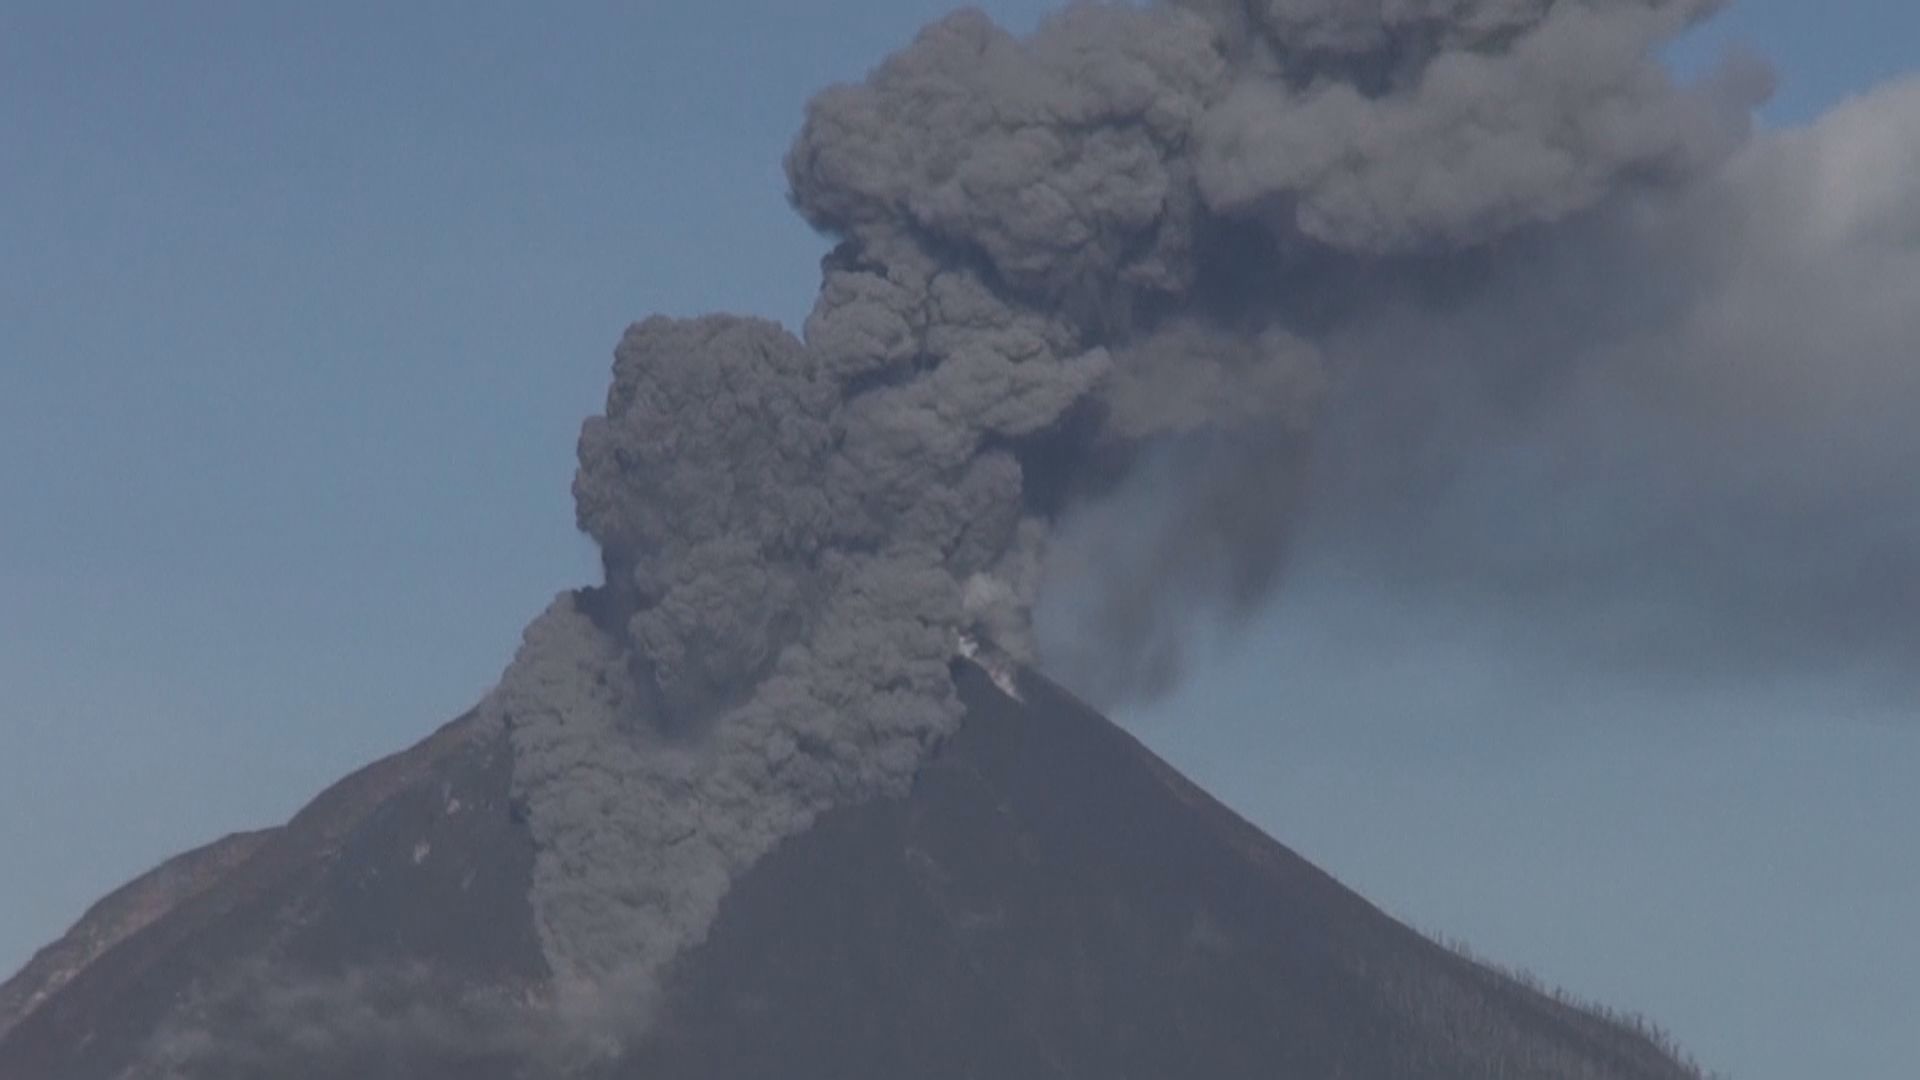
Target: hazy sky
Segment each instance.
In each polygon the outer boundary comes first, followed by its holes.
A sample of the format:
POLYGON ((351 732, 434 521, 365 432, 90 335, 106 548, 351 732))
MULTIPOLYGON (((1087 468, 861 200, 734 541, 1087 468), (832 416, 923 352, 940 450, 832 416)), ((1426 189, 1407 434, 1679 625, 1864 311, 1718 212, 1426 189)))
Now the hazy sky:
MULTIPOLYGON (((822 244, 786 209, 780 159, 808 95, 826 81, 855 77, 947 4, 926 0, 568 6, 562 15, 517 4, 194 5, 191 21, 21 0, 0 5, 0 907, 0 968, 11 970, 104 892, 165 856, 230 830, 280 821, 341 772, 408 743, 478 699, 510 655, 521 627, 556 590, 598 577, 591 546, 575 534, 569 485, 578 419, 596 408, 620 329, 648 312, 756 311, 794 322, 809 306, 822 244)), ((1708 1064, 1744 1080, 1907 1079, 1920 1067, 1919 929, 1920 724, 1909 709, 1862 709, 1821 683, 1679 692, 1567 667, 1553 648, 1518 646, 1500 619, 1442 605, 1415 607, 1349 577, 1309 543, 1283 603, 1172 700, 1125 719, 1242 812, 1402 917, 1586 994, 1652 1014, 1708 1064)), ((1906 0, 1747 0, 1677 56, 1689 70, 1733 41, 1774 61, 1784 80, 1767 122, 1791 126, 1914 63, 1920 9, 1906 0)), ((1004 0, 983 7, 1019 27, 1051 4, 1004 0)))

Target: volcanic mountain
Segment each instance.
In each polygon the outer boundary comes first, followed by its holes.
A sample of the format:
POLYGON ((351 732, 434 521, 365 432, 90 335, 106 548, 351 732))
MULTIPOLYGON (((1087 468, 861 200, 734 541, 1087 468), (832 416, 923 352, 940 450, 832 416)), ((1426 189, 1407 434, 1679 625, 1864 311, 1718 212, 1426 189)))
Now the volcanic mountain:
POLYGON ((10 1080, 112 1080, 149 1077, 668 1078, 1021 1077, 1590 1078, 1664 1080, 1697 1076, 1642 1031, 1576 1008, 1436 945, 1386 915, 1213 800, 1114 725, 1035 673, 958 655, 953 666, 965 718, 925 762, 906 795, 834 808, 775 848, 731 886, 705 939, 680 956, 647 1003, 645 1025, 608 1044, 556 1056, 558 998, 528 903, 536 845, 512 793, 510 734, 479 710, 333 786, 282 828, 230 838, 175 860, 106 900, 0 990, 0 1076, 10 1080))
MULTIPOLYGON (((741 315, 645 318, 620 339, 605 403, 579 430, 574 522, 599 550, 604 578, 542 612, 491 694, 422 744, 345 779, 286 824, 186 855, 106 899, 0 992, 0 1080, 301 1077, 513 1078, 1196 1077, 1675 1080, 1695 1074, 1646 1033, 1576 1007, 1428 942, 1239 819, 1028 664, 1108 702, 1141 700, 1179 680, 1184 629, 1219 615, 1227 629, 1275 600, 1304 514, 1349 500, 1359 536, 1411 533, 1392 506, 1416 504, 1466 466, 1440 419, 1498 440, 1611 364, 1637 389, 1690 279, 1729 259, 1669 259, 1668 223, 1718 204, 1766 81, 1742 67, 1682 86, 1663 63, 1667 44, 1719 5, 1711 0, 1458 0, 1389 4, 1326 0, 1073 3, 1019 35, 970 10, 938 20, 859 80, 818 93, 785 160, 788 201, 827 245, 812 309, 797 326, 741 315), (1589 341, 1617 308, 1621 333, 1589 341)), ((1490 551, 1523 575, 1568 565, 1559 539, 1534 558, 1490 551)), ((1717 215, 1678 233, 1725 232, 1717 215)))

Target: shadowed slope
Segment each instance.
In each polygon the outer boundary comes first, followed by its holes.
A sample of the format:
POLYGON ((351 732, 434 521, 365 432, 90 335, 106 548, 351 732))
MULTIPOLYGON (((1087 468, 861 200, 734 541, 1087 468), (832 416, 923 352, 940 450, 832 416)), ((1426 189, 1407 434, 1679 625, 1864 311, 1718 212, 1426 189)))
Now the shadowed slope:
MULTIPOLYGON (((340 980, 364 988, 370 971, 376 980, 512 988, 546 977, 526 897, 533 850, 524 830, 511 821, 506 795, 511 759, 504 732, 483 727, 469 714, 411 749, 367 767, 330 788, 286 825, 257 836, 244 857, 74 972, 0 1040, 0 1079, 81 1080, 118 1076, 149 1054, 162 1035, 251 1038, 256 1032, 230 1031, 269 987, 340 980)), ((292 1061, 277 1064, 270 1076, 303 1076, 292 1061)))
MULTIPOLYGON (((1019 675, 1017 698, 972 663, 955 662, 966 722, 922 771, 909 797, 834 809, 736 882, 706 940, 675 963, 648 1036, 596 1074, 606 1080, 802 1080, 853 1077, 1283 1077, 1382 1080, 1501 1077, 1678 1080, 1694 1075, 1640 1035, 1551 999, 1424 940, 1221 806, 1113 725, 1037 676, 1019 675)), ((540 993, 546 977, 527 896, 533 846, 508 802, 511 760, 504 733, 467 716, 413 749, 346 779, 220 874, 80 967, 0 1041, 0 1078, 100 1080, 125 1076, 503 1078, 548 1074, 535 1026, 508 1037, 516 1004, 540 993), (314 1029, 345 1038, 325 1054, 314 1053, 314 1029)))
POLYGON ((40 950, 18 974, 0 986, 0 1038, 107 951, 213 885, 236 866, 248 859, 275 835, 275 829, 235 834, 170 860, 99 901, 60 940, 40 950))
POLYGON ((681 1078, 901 1076, 926 1077, 1538 1077, 1677 1078, 1693 1075, 1641 1037, 1529 990, 1421 938, 1221 806, 1116 727, 1037 676, 1020 677, 1021 702, 1004 695, 977 667, 957 667, 967 724, 922 774, 910 798, 837 810, 771 855, 734 887, 707 942, 683 960, 653 1039, 619 1075, 681 1078))

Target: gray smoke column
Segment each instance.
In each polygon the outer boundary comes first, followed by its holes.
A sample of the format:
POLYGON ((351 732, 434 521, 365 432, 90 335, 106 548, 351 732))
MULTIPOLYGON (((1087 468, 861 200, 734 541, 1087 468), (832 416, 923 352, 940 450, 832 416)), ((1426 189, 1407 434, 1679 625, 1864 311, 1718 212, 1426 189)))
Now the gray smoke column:
POLYGON ((771 323, 726 316, 638 323, 619 344, 605 412, 584 424, 575 489, 580 525, 604 551, 605 586, 559 603, 536 623, 489 707, 514 729, 518 786, 541 848, 535 903, 561 983, 584 994, 615 984, 640 996, 676 954, 700 939, 732 877, 830 805, 904 791, 925 755, 959 720, 948 664, 964 634, 1031 658, 1034 600, 1049 575, 1073 576, 1074 553, 1051 544, 1062 520, 1090 521, 1149 473, 1175 495, 1152 520, 1114 522, 1118 570, 1080 543, 1081 649, 1048 659, 1081 685, 1111 694, 1154 690, 1179 671, 1176 625, 1197 604, 1250 610, 1277 584, 1330 362, 1322 342, 1364 312, 1371 290, 1469 272, 1498 243, 1572 220, 1627 192, 1685 183, 1735 150, 1745 131, 1746 104, 1674 87, 1653 52, 1709 6, 1687 0, 1194 0, 1180 4, 1072 7, 1023 40, 966 11, 939 22, 857 85, 834 87, 815 99, 787 163, 794 206, 839 245, 825 261, 818 301, 799 338, 771 323))

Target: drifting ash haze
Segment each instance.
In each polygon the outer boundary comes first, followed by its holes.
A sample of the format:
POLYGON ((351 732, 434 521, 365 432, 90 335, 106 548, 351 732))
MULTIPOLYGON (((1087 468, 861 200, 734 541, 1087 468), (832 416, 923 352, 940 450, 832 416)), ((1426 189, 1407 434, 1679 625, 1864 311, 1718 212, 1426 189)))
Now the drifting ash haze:
POLYGON ((1688 611, 1762 639, 1766 656, 1798 658, 1816 613, 1841 621, 1858 649, 1912 656, 1912 617, 1884 600, 1916 577, 1908 520, 1851 521, 1902 475, 1915 280, 1914 92, 1892 90, 1812 131, 1749 145, 1749 112, 1768 90, 1765 70, 1737 61, 1692 87, 1676 86, 1656 54, 1714 4, 1655 0, 1279 0, 1073 7, 1022 40, 967 11, 939 22, 868 77, 815 98, 787 162, 795 208, 838 241, 803 333, 732 315, 638 323, 619 344, 605 412, 584 424, 575 489, 580 526, 602 546, 607 581, 543 614, 485 709, 512 729, 516 785, 539 845, 534 903, 546 953, 564 988, 644 999, 664 964, 702 937, 732 879, 830 806, 901 793, 960 716, 948 664, 963 640, 986 639, 1107 702, 1162 691, 1177 678, 1196 615, 1232 622, 1267 603, 1309 501, 1370 573, 1485 583, 1546 604, 1565 597, 1537 583, 1572 577, 1645 595, 1645 574, 1706 592, 1688 611), (1447 528, 1482 475, 1516 501, 1491 537, 1447 528), (1536 495, 1561 522, 1587 514, 1584 535, 1536 535, 1520 499, 1536 495), (1714 542, 1737 541, 1778 565, 1730 564, 1714 542), (1884 578, 1858 609, 1862 571, 1884 578))
POLYGON ((1912 667, 1920 539, 1911 487, 1920 245, 1920 86, 1892 87, 1800 133, 1751 137, 1748 117, 1768 90, 1765 70, 1737 60, 1693 86, 1675 85, 1658 52, 1715 5, 1701 0, 1192 0, 1072 7, 1022 39, 967 11, 938 22, 861 82, 816 97, 786 164, 795 208, 836 241, 803 333, 735 316, 642 321, 620 341, 604 413, 586 421, 579 440, 578 523, 602 548, 605 582, 553 602, 477 714, 511 736, 513 797, 533 836, 531 915, 565 1029, 608 1047, 643 1028, 669 962, 705 938, 734 880, 829 809, 902 794, 963 716, 951 662, 963 651, 1002 673, 1033 662, 1104 704, 1154 695, 1176 682, 1193 633, 1250 616, 1273 598, 1297 533, 1330 537, 1346 562, 1380 579, 1594 611, 1595 650, 1634 664, 1681 656, 1733 669, 1864 661, 1878 676, 1912 667))

